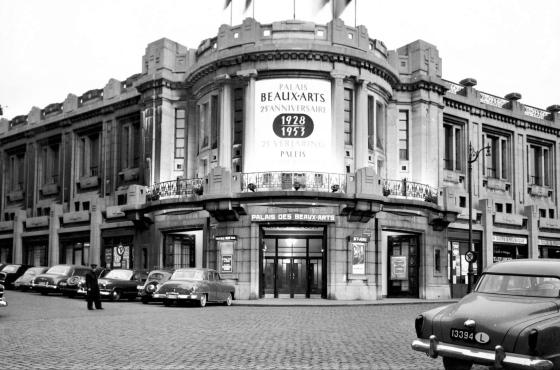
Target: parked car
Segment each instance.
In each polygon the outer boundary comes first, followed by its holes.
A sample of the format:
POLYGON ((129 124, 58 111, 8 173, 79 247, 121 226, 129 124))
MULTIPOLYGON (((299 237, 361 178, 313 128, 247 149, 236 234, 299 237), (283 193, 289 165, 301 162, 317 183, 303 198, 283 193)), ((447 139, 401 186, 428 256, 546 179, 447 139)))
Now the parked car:
POLYGON ((8 304, 4 297, 4 286, 0 284, 0 307, 6 307, 8 304))
MULTIPOLYGON (((87 293, 85 275, 92 269, 83 269, 76 273, 65 281, 60 281, 61 290, 63 294, 71 298, 78 296, 83 296, 85 297, 87 293)), ((93 271, 97 278, 104 276, 111 270, 107 268, 97 267, 93 269, 93 271)))
POLYGON ((0 284, 4 285, 5 289, 13 289, 15 280, 24 274, 26 270, 30 267, 29 265, 17 264, 9 264, 3 268, 0 272, 0 284))
POLYGON ((441 355, 445 369, 470 369, 473 364, 492 366, 496 368, 547 369, 560 369, 560 281, 560 260, 525 259, 497 263, 487 268, 477 283, 473 292, 454 304, 426 311, 416 318, 415 327, 418 339, 412 341, 412 349, 426 353, 434 359, 441 355))
POLYGON ((115 269, 108 272, 103 278, 99 278, 98 281, 101 298, 108 298, 111 300, 116 301, 122 298, 127 298, 130 300, 135 300, 138 295, 138 291, 137 286, 144 283, 147 277, 147 272, 128 269, 115 269))
POLYGON ((225 282, 221 280, 219 275, 215 270, 198 268, 183 268, 176 270, 168 281, 160 285, 153 296, 153 300, 162 301, 164 305, 169 306, 173 303, 186 302, 197 302, 200 307, 204 307, 207 302, 222 302, 229 307, 234 299, 235 289, 234 285, 225 282))
POLYGON ((32 289, 39 292, 43 295, 46 295, 50 293, 62 293, 61 287, 65 286, 69 277, 76 275, 82 276, 86 273, 84 271, 90 270, 90 268, 86 266, 62 264, 50 267, 44 274, 37 275, 32 282, 32 289))
POLYGON ((14 281, 14 288, 24 291, 32 289, 32 281, 37 275, 45 273, 49 268, 44 266, 37 267, 31 267, 26 270, 23 275, 18 278, 14 281))
POLYGON ((142 285, 138 285, 138 294, 140 297, 142 303, 147 304, 152 300, 154 292, 157 290, 157 286, 167 281, 171 278, 173 271, 167 270, 152 270, 147 277, 146 282, 142 285))

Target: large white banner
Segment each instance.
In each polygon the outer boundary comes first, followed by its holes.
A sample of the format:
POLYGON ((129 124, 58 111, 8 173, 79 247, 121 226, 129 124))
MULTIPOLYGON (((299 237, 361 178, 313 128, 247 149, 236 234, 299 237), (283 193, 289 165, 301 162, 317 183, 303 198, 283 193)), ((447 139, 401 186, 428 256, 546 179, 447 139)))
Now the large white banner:
POLYGON ((331 140, 332 136, 331 97, 331 81, 314 79, 294 79, 269 79, 255 81, 255 120, 254 141, 246 145, 253 145, 251 158, 246 158, 246 167, 244 172, 289 171, 336 172, 332 167, 332 155, 331 140))

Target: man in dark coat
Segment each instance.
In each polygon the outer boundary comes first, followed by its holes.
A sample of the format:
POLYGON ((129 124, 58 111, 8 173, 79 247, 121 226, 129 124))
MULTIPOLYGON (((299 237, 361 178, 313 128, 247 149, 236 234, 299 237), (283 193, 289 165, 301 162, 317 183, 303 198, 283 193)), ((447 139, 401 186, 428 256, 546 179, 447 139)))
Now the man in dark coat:
POLYGON ((85 275, 87 293, 86 297, 88 310, 93 310, 93 303, 96 309, 102 309, 98 282, 95 274, 92 269, 85 275))

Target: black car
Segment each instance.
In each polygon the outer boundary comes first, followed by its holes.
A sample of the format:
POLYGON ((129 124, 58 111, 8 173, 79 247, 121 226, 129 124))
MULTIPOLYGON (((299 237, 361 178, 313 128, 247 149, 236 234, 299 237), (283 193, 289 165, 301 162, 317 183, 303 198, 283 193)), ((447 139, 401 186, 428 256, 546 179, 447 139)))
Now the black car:
POLYGON ((158 285, 163 283, 167 281, 171 278, 173 271, 171 270, 152 270, 149 274, 146 280, 145 284, 138 286, 138 293, 141 299, 141 303, 147 304, 151 301, 154 293, 157 289, 158 285))
POLYGON ((32 289, 39 292, 43 295, 46 295, 50 293, 61 293, 63 287, 65 287, 69 278, 75 275, 84 276, 86 271, 91 271, 90 267, 75 265, 68 265, 62 264, 60 265, 56 265, 50 268, 46 273, 36 276, 33 280, 32 289))
POLYGON ((102 278, 99 278, 98 281, 101 298, 108 298, 113 301, 117 301, 122 298, 126 298, 131 301, 135 300, 138 295, 137 287, 145 282, 147 277, 147 272, 128 269, 113 269, 102 278))
POLYGON ((0 272, 0 284, 4 285, 6 289, 14 289, 14 283, 18 278, 24 274, 27 269, 32 266, 20 264, 9 264, 4 267, 0 272))

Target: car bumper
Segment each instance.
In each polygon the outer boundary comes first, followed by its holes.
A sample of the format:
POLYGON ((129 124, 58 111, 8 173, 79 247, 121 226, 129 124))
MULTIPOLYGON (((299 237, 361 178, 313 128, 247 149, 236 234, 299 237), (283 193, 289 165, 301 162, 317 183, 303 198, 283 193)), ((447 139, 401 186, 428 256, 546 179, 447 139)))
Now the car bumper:
POLYGON ((201 294, 197 293, 188 294, 166 293, 164 294, 158 293, 152 295, 152 300, 156 300, 160 301, 165 299, 166 300, 186 300, 184 301, 200 300, 201 298, 201 294))
POLYGON ((36 284, 32 285, 33 289, 39 291, 59 291, 59 287, 58 285, 44 284, 36 284))
POLYGON ((8 306, 8 305, 7 301, 3 298, 0 298, 0 307, 4 307, 8 306))
POLYGON ((455 358, 470 361, 474 363, 501 368, 505 366, 510 366, 519 369, 543 369, 541 370, 553 369, 553 362, 541 358, 505 352, 502 346, 497 345, 494 351, 486 350, 439 342, 435 335, 431 335, 429 339, 417 339, 412 342, 412 349, 418 351, 423 352, 433 358, 437 358, 438 356, 455 358))

